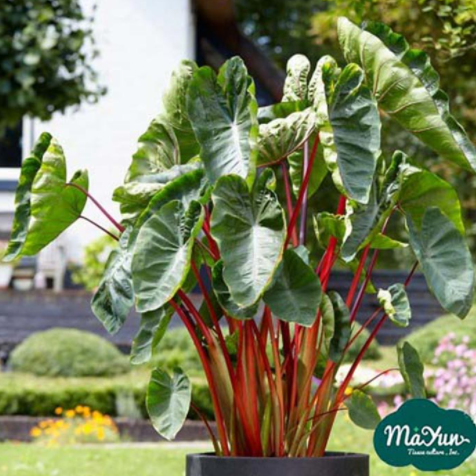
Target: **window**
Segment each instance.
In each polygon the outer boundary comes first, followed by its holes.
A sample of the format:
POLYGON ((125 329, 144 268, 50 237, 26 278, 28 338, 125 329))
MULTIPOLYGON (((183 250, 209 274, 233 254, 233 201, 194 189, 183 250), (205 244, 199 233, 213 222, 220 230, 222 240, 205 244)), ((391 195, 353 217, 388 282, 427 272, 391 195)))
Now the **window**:
MULTIPOLYGON (((0 140, 0 170, 3 168, 17 168, 21 167, 22 157, 22 135, 23 131, 22 120, 18 126, 13 129, 7 129, 6 133, 0 140)), ((1 170, 0 172, 0 179, 1 177, 1 170)))

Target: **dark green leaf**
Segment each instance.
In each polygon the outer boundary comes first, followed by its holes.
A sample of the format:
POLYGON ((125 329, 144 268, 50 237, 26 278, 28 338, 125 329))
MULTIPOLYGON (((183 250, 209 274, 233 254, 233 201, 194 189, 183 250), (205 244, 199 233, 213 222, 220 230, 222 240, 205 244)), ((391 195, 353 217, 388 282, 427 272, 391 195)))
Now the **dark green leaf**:
POLYGON ((379 289, 377 297, 387 316, 396 324, 401 327, 408 327, 411 317, 411 309, 409 300, 404 285, 399 283, 390 286, 387 290, 379 289))
POLYGON ((148 386, 146 402, 149 415, 153 426, 159 434, 169 441, 173 440, 182 427, 189 410, 191 399, 191 385, 189 380, 182 370, 177 368, 172 378, 164 371, 160 369, 156 369, 152 372, 150 381, 148 386))
POLYGON ((316 124, 316 117, 314 112, 309 108, 304 111, 293 113, 287 117, 282 119, 276 119, 266 124, 262 124, 259 128, 258 147, 258 166, 264 166, 274 164, 283 160, 288 156, 301 147, 314 131, 316 124))
POLYGON ((255 304, 270 284, 275 270, 279 263, 283 250, 285 235, 285 224, 284 213, 275 194, 269 187, 274 184, 274 175, 270 169, 265 169, 257 181, 251 194, 246 182, 236 175, 224 176, 217 183, 212 196, 214 207, 211 220, 211 231, 219 246, 223 263, 223 279, 230 291, 233 301, 244 308, 255 304))
POLYGON ((126 319, 134 303, 134 296, 132 282, 131 267, 133 250, 136 234, 131 228, 127 228, 123 233, 120 239, 118 248, 112 250, 106 263, 104 273, 102 278, 92 300, 91 305, 92 310, 95 315, 102 323, 109 333, 114 334, 119 331, 126 319))
POLYGON ((307 101, 292 101, 288 102, 282 102, 273 104, 273 105, 261 107, 258 110, 258 118, 259 124, 265 124, 270 122, 275 119, 281 118, 285 118, 291 114, 295 112, 303 111, 307 106, 307 101))
POLYGON ((315 322, 322 297, 322 291, 319 279, 312 268, 302 260, 294 250, 289 249, 284 252, 283 258, 276 271, 273 282, 269 289, 265 292, 263 298, 265 302, 271 310, 279 319, 290 322, 295 322, 304 326, 310 326, 315 322))
POLYGON ((445 159, 449 160, 468 170, 476 170, 476 149, 470 141, 461 125, 450 115, 448 97, 439 87, 439 76, 432 66, 428 57, 423 51, 411 49, 405 39, 384 24, 373 22, 366 23, 364 31, 345 18, 340 18, 338 22, 338 38, 347 61, 359 63, 365 71, 367 81, 383 110, 445 159))
POLYGON ((319 60, 318 67, 319 72, 315 100, 321 139, 324 149, 324 157, 337 187, 350 198, 361 203, 367 203, 376 167, 377 160, 380 154, 380 133, 381 125, 376 102, 370 91, 364 83, 364 72, 355 64, 349 64, 339 75, 336 61, 327 55, 319 60))
POLYGON ((424 368, 419 356, 418 351, 407 342, 402 343, 404 344, 399 344, 397 348, 400 371, 405 382, 408 390, 411 394, 413 398, 426 398, 426 393, 423 372, 424 374, 424 368))
POLYGON ((226 284, 223 279, 223 263, 220 259, 213 268, 212 280, 214 293, 219 303, 228 316, 241 320, 246 319, 252 319, 257 313, 259 304, 257 303, 247 307, 241 306, 234 302, 230 294, 230 292, 226 284))
POLYGON ((149 218, 140 229, 137 239, 132 262, 133 280, 137 311, 142 313, 156 310, 168 302, 180 288, 187 277, 190 267, 190 262, 195 238, 200 230, 203 222, 203 209, 197 202, 192 202, 188 210, 185 210, 181 202, 175 200, 166 204, 156 213, 149 218))
POLYGON ((381 420, 379 413, 371 397, 358 389, 352 391, 351 396, 345 402, 345 404, 348 409, 350 419, 358 426, 365 429, 375 429, 381 420))
POLYGON ((350 319, 349 311, 345 303, 341 297, 337 292, 331 291, 328 294, 334 310, 334 320, 335 324, 333 337, 330 342, 329 357, 333 362, 338 362, 341 360, 343 352, 349 340, 351 332, 350 319))
POLYGON ((202 67, 196 71, 189 86, 188 97, 188 112, 197 139, 200 145, 200 157, 204 164, 207 176, 211 183, 215 183, 222 175, 235 174, 252 183, 255 174, 256 158, 256 150, 255 145, 258 133, 257 110, 257 104, 254 95, 254 86, 241 59, 236 57, 228 61, 221 67, 218 78, 210 67, 202 67))
POLYGON ((427 282, 430 289, 445 310, 463 318, 467 315, 473 303, 474 283, 474 275, 472 259, 466 242, 464 238, 455 226, 453 222, 436 207, 430 207, 425 212, 422 219, 421 228, 417 229, 410 216, 406 216, 410 234, 410 243, 422 267, 427 282))
POLYGON ((158 345, 162 339, 167 329, 173 314, 173 308, 169 306, 165 306, 156 310, 142 314, 139 330, 132 343, 130 360, 132 364, 137 365, 143 364, 149 361, 158 345))

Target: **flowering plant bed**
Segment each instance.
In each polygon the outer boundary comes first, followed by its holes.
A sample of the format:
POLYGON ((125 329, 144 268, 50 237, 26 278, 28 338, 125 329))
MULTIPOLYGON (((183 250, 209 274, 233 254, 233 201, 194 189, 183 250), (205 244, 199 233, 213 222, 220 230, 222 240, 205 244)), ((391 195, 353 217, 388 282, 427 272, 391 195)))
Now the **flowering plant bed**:
MULTIPOLYGON (((172 84, 164 97, 163 112, 143 134, 123 184, 115 190, 113 199, 121 204, 122 222, 118 222, 88 192, 88 172, 78 170, 68 182, 63 149, 49 134, 43 134, 23 166, 17 196, 17 211, 7 259, 35 254, 81 217, 86 200, 94 201, 116 229, 114 233, 95 223, 120 243, 107 260, 104 276, 92 301, 93 311, 112 334, 122 327, 133 305, 141 315, 141 327, 132 344, 131 361, 137 364, 150 360, 175 312, 184 323, 197 350, 209 385, 217 426, 216 435, 207 424, 216 455, 250 457, 324 457, 337 412, 347 409, 351 420, 365 428, 375 428, 381 418, 371 398, 364 393, 365 383, 346 395, 346 389, 364 355, 387 319, 402 327, 408 325, 412 312, 406 290, 418 265, 442 308, 464 319, 473 301, 473 266, 465 238, 458 197, 452 186, 399 151, 389 159, 380 152, 380 113, 388 115, 447 160, 470 171, 476 169, 476 150, 449 111, 447 96, 438 88, 438 75, 423 52, 410 49, 404 39, 384 25, 372 23, 361 29, 343 17, 338 23, 338 35, 348 64, 341 69, 330 56, 321 58, 310 78, 310 62, 301 55, 290 58, 282 103, 258 109, 253 81, 239 57, 227 61, 217 74, 186 60, 173 75, 172 84), (359 333, 353 324, 365 293, 373 291, 371 277, 381 251, 406 246, 416 259, 405 280, 377 292, 379 306, 362 327, 372 329, 339 385, 335 379, 340 366, 359 333), (337 261, 355 272, 346 295, 327 290, 330 276, 337 261), (318 199, 324 180, 340 194, 334 209, 313 214, 308 204, 311 197, 318 199), (389 221, 403 215, 409 234, 409 243, 400 242, 387 234, 389 221), (197 285, 204 296, 201 306, 194 305, 188 294, 197 285), (315 233, 319 249, 311 248, 310 229, 315 233)), ((182 426, 190 406, 191 383, 182 370, 176 369, 172 375, 158 368, 152 372, 146 404, 154 426, 163 437, 173 439, 182 426)), ((400 372, 413 397, 425 397, 423 369, 415 349, 407 342, 398 348, 400 372)), ((366 458, 350 458, 360 466, 355 474, 366 474, 366 458)))

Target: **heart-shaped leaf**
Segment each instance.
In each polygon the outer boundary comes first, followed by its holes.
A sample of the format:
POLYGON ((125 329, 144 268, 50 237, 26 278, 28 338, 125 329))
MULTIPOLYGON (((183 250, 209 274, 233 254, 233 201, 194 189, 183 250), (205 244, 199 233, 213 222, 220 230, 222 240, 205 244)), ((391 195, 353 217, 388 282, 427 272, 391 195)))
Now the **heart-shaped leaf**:
POLYGON ((6 262, 11 261, 20 256, 22 250, 27 236, 31 215, 31 195, 33 182, 41 166, 43 157, 51 142, 52 136, 47 133, 40 134, 40 136, 29 156, 22 163, 21 171, 19 180, 15 195, 15 211, 10 240, 6 252, 2 259, 6 262))
POLYGON ((397 346, 398 360, 401 374, 406 384, 408 390, 411 394, 413 398, 426 398, 426 393, 423 372, 424 374, 424 367, 417 351, 412 345, 405 341, 397 346))
POLYGON ((234 175, 224 176, 217 183, 212 195, 214 206, 211 219, 211 232, 218 244, 223 262, 223 279, 229 289, 233 301, 241 307, 248 307, 257 302, 270 283, 281 258, 285 239, 285 217, 277 197, 270 187, 274 182, 274 175, 270 169, 265 169, 257 180, 251 194, 244 179, 234 175))
POLYGON ((153 311, 163 306, 173 297, 183 284, 189 271, 194 241, 203 223, 203 209, 197 202, 192 202, 188 210, 185 210, 181 202, 173 200, 162 207, 144 223, 139 232, 137 239, 132 262, 133 280, 137 311, 142 313, 153 311))
POLYGON ((177 165, 156 174, 151 174, 142 176, 139 181, 126 182, 121 186, 115 189, 113 196, 113 200, 120 203, 121 211, 124 221, 134 223, 135 225, 137 219, 146 209, 153 198, 168 185, 172 184, 172 189, 187 196, 187 192, 192 193, 190 190, 196 191, 195 195, 202 189, 199 187, 205 183, 204 174, 201 163, 199 161, 183 165, 177 165), (182 179, 183 175, 187 177, 182 179))
POLYGON ((20 256, 34 256, 55 239, 79 218, 84 208, 87 198, 84 192, 88 189, 88 176, 86 171, 77 171, 69 182, 75 186, 67 185, 67 174, 66 163, 63 150, 56 140, 48 135, 43 135, 35 148, 32 156, 25 166, 22 186, 17 193, 16 200, 17 206, 21 208, 15 213, 15 221, 13 231, 13 240, 8 249, 6 258, 11 260, 20 256), (41 164, 38 169, 38 160, 41 164))
POLYGON ((189 411, 191 399, 191 385, 189 380, 182 370, 178 368, 174 370, 172 379, 164 370, 156 369, 152 372, 147 391, 146 403, 148 412, 153 426, 159 434, 169 441, 173 440, 182 427, 189 411))
POLYGON ((247 307, 243 307, 234 302, 230 294, 230 292, 226 284, 223 279, 223 263, 220 259, 213 268, 212 281, 214 294, 223 310, 231 317, 242 320, 247 319, 252 319, 256 314, 258 310, 258 303, 252 305, 247 307))
POLYGON ((428 57, 423 51, 411 49, 405 39, 382 23, 372 22, 366 23, 365 29, 361 29, 345 18, 340 18, 338 22, 338 36, 346 61, 358 63, 364 70, 368 84, 383 110, 445 159, 451 161, 468 170, 476 170, 476 149, 467 136, 463 128, 450 114, 448 97, 439 87, 439 75, 433 68, 428 57))
POLYGON ((188 60, 182 60, 177 69, 172 72, 172 77, 169 86, 163 96, 163 104, 164 108, 163 117, 173 129, 178 142, 178 146, 180 151, 180 163, 186 163, 192 158, 198 155, 199 151, 199 147, 188 115, 187 104, 189 86, 195 72, 198 68, 195 62, 188 60))
POLYGON ((399 283, 390 286, 387 290, 379 289, 377 297, 387 316, 396 324, 401 327, 407 327, 411 318, 411 311, 410 304, 404 285, 399 283))
POLYGON ((266 124, 261 124, 259 128, 258 147, 258 166, 264 166, 277 163, 284 159, 302 146, 314 131, 316 124, 316 114, 309 108, 304 111, 292 113, 288 117, 281 119, 276 119, 266 124))
POLYGON ((369 196, 377 161, 380 154, 380 135, 381 125, 376 102, 369 89, 364 83, 364 74, 360 67, 355 64, 348 64, 340 74, 335 60, 329 56, 325 56, 318 61, 316 92, 314 100, 316 108, 321 141, 324 147, 324 157, 337 187, 350 198, 364 204, 368 202, 369 196))
POLYGON ((365 429, 375 429, 381 420, 379 413, 375 404, 370 396, 357 389, 352 391, 351 396, 345 402, 345 404, 348 409, 350 419, 358 426, 365 429))
POLYGON ((444 309, 462 318, 466 316, 471 308, 473 302, 474 286, 474 271, 470 252, 463 236, 453 223, 439 208, 431 207, 424 212, 420 230, 416 227, 411 217, 406 216, 410 234, 410 243, 422 267, 428 286, 444 309))
POLYGON ((149 361, 158 345, 164 336, 174 312, 172 306, 164 306, 156 310, 142 314, 139 330, 132 343, 130 360, 132 364, 137 365, 143 364, 149 361))
POLYGON ((91 304, 92 311, 101 322, 109 333, 114 334, 120 330, 126 319, 134 303, 134 296, 132 282, 131 268, 133 248, 136 236, 136 233, 129 227, 122 233, 119 243, 119 247, 111 251, 105 266, 105 269, 101 280, 93 298, 91 304))
POLYGON ((258 133, 257 110, 257 104, 254 95, 254 85, 241 58, 236 57, 228 61, 220 68, 218 78, 210 67, 203 67, 197 70, 194 74, 188 90, 188 111, 192 126, 200 146, 200 157, 204 165, 209 182, 214 183, 223 175, 235 174, 252 183, 255 172, 256 162, 256 150, 255 145, 258 133))
POLYGON ((306 326, 310 326, 315 322, 321 301, 322 295, 322 291, 319 279, 312 268, 302 260, 300 256, 292 249, 289 249, 284 252, 283 258, 275 273, 273 282, 269 289, 265 292, 263 298, 265 302, 276 316, 280 319, 289 322, 294 322, 306 326))

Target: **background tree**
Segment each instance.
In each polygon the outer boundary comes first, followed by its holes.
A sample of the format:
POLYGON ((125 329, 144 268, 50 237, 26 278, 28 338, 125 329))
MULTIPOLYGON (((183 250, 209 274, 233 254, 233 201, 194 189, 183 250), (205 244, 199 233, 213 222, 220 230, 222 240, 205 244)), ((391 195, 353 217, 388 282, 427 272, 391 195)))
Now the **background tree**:
POLYGON ((54 112, 59 111, 64 112, 67 107, 77 105, 84 101, 95 102, 106 90, 97 83, 97 75, 90 63, 97 55, 92 29, 92 17, 86 15, 77 0, 3 0, 0 12, 0 135, 9 127, 13 127, 26 115, 48 121, 54 112))

